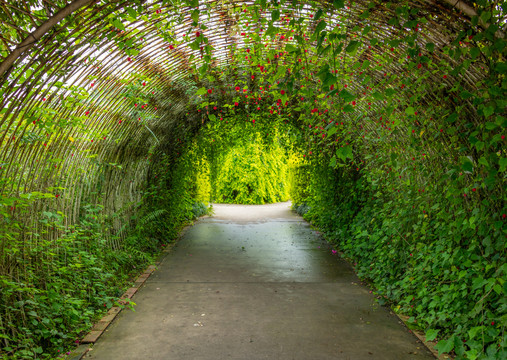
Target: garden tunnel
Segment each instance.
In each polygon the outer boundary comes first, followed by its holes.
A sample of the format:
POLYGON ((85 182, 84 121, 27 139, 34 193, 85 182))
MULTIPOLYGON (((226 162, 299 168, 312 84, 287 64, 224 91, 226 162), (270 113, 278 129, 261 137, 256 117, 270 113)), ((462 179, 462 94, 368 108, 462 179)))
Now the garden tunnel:
POLYGON ((432 339, 438 339, 440 352, 453 352, 462 358, 506 359, 506 284, 505 243, 506 231, 505 178, 507 163, 505 135, 506 64, 505 59, 506 2, 479 0, 320 1, 78 0, 9 0, 0 2, 0 203, 0 356, 18 358, 48 357, 71 343, 88 326, 104 304, 110 305, 118 295, 115 283, 125 280, 191 217, 194 192, 192 186, 203 157, 210 159, 228 146, 231 137, 260 132, 268 145, 281 139, 295 156, 293 201, 317 227, 355 263, 357 273, 374 284, 381 302, 389 301, 432 339))

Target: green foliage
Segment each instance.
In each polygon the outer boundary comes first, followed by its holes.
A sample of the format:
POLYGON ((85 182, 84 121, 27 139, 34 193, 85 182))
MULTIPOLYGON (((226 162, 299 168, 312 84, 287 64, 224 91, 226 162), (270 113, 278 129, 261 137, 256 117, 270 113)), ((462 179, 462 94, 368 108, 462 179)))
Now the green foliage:
POLYGON ((454 351, 459 358, 502 359, 506 356, 505 335, 507 299, 505 242, 506 224, 496 219, 500 214, 490 212, 492 200, 462 198, 457 196, 440 196, 453 191, 451 187, 459 185, 441 174, 441 180, 421 190, 417 185, 401 186, 396 177, 373 178, 371 169, 361 174, 355 170, 334 169, 314 161, 311 167, 302 167, 310 179, 303 191, 310 193, 302 207, 311 209, 303 216, 324 231, 328 240, 336 245, 353 263, 358 276, 372 283, 380 303, 390 302, 396 311, 409 316, 412 326, 427 332, 428 340, 439 339, 437 350, 442 353, 454 351))
MULTIPOLYGON (((0 359, 12 355, 17 359, 48 358, 57 350, 62 352, 82 336, 83 332, 87 331, 100 314, 113 306, 119 306, 117 301, 128 279, 152 260, 151 255, 122 249, 112 249, 105 239, 105 234, 96 231, 96 227, 84 224, 65 228, 61 214, 44 211, 40 220, 42 228, 39 234, 33 234, 23 242, 8 240, 8 250, 4 248, 0 263, 3 271, 0 277, 0 359), (50 234, 55 230, 60 232, 60 236, 54 239, 50 234), (16 255, 21 252, 25 252, 23 258, 16 255)), ((89 212, 93 207, 87 206, 89 212)), ((95 217, 101 217, 99 212, 95 217)))
POLYGON ((216 183, 217 202, 243 204, 260 204, 287 201, 288 197, 287 175, 288 167, 285 151, 278 146, 267 147, 261 144, 259 140, 255 140, 237 145, 229 150, 219 168, 216 183))
POLYGON ((195 175, 195 167, 187 155, 175 161, 161 154, 154 170, 157 174, 145 183, 141 201, 125 208, 134 215, 123 217, 122 210, 111 215, 106 214, 102 205, 90 203, 81 206, 79 223, 68 226, 63 211, 41 211, 38 215, 38 222, 30 226, 23 220, 29 211, 33 217, 34 204, 45 199, 55 199, 55 194, 35 192, 17 197, 2 196, 0 226, 1 233, 0 248, 0 358, 31 359, 36 358, 50 358, 58 352, 62 354, 79 339, 104 312, 113 306, 120 306, 118 299, 135 275, 145 268, 168 242, 174 240, 182 226, 210 211, 203 203, 194 201, 191 184, 195 175), (118 221, 124 222, 119 231, 112 231, 118 221), (168 161, 173 161, 173 171, 168 170, 168 161))

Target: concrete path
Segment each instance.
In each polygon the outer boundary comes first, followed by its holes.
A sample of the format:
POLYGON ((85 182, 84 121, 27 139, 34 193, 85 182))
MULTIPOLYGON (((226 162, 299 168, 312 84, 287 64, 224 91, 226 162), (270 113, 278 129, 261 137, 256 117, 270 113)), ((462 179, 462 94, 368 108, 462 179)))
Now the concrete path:
POLYGON ((378 306, 367 288, 360 285, 350 266, 332 253, 327 245, 321 241, 305 222, 290 212, 288 203, 258 206, 214 205, 215 216, 201 220, 187 231, 182 239, 133 298, 136 311, 123 310, 88 354, 87 358, 106 360, 148 359, 207 360, 236 359, 295 359, 300 360, 323 359, 384 359, 388 360, 421 359, 434 359, 430 352, 386 309, 378 306))

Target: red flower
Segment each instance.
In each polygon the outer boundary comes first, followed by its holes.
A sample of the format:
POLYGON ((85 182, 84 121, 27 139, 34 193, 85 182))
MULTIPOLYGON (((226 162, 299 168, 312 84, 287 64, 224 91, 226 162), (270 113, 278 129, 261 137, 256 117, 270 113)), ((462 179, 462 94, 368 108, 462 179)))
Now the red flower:
POLYGON ((172 51, 174 48, 174 46, 173 45, 169 45, 169 47, 172 51))
POLYGON ((235 106, 239 106, 239 103, 237 102, 235 102, 235 106))
POLYGON ((284 95, 285 93, 285 91, 283 90, 281 90, 281 95, 284 95))
POLYGON ((208 94, 212 94, 212 89, 208 89, 208 94))
POLYGON ((200 36, 200 32, 198 30, 195 34, 196 38, 200 36))
POLYGON ((239 85, 238 87, 237 85, 235 88, 236 91, 239 91, 240 89, 239 85))

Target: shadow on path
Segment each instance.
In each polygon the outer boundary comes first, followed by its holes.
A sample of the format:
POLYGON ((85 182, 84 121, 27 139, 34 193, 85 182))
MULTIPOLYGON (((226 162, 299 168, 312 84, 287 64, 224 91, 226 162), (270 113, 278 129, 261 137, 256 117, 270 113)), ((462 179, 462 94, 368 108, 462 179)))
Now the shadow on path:
POLYGON ((389 359, 434 359, 430 352, 392 315, 384 308, 378 306, 367 289, 361 285, 348 264, 330 252, 329 248, 302 219, 291 213, 289 202, 262 206, 214 205, 215 216, 201 220, 188 230, 183 237, 134 297, 136 312, 125 310, 114 321, 86 357, 94 359, 176 359, 180 360, 257 359, 309 360, 314 359, 389 359))

